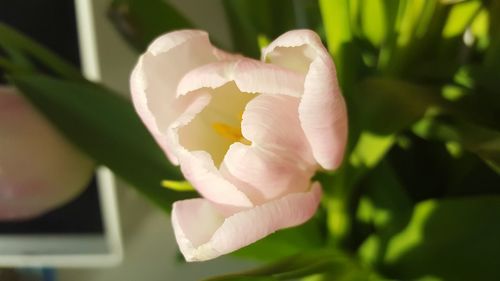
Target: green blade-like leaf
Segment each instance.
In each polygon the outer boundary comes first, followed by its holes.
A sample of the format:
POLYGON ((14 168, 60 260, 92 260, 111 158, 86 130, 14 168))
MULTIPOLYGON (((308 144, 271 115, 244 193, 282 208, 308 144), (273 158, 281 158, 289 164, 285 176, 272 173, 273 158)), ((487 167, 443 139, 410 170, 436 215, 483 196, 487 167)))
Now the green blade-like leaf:
POLYGON ((224 281, 247 280, 254 280, 252 279, 259 280, 264 277, 269 279, 261 279, 264 280, 289 280, 303 277, 315 274, 324 273, 329 274, 335 280, 377 280, 375 274, 366 269, 361 267, 354 259, 342 253, 331 250, 316 251, 298 254, 250 271, 215 277, 204 280, 207 281, 224 281))
POLYGON ((240 52, 247 56, 258 58, 260 54, 258 39, 259 35, 258 30, 248 12, 249 11, 247 7, 249 3, 246 1, 241 1, 224 0, 223 2, 224 8, 230 24, 234 48, 238 52, 240 52))
MULTIPOLYGON (((296 22, 294 10, 294 1, 284 0, 276 0, 272 1, 264 0, 224 0, 223 3, 225 11, 229 21, 235 51, 240 52, 250 57, 259 58, 260 54, 260 47, 258 43, 258 37, 263 36, 269 39, 273 39, 285 32, 296 27, 296 22)), ((295 0, 296 2, 305 0, 295 0)))
POLYGON ((397 230, 405 226, 413 207, 413 203, 398 179, 394 170, 390 165, 388 161, 384 161, 368 174, 364 184, 366 191, 366 198, 370 201, 374 208, 369 215, 375 227, 379 230, 393 233, 397 230))
POLYGON ((415 78, 415 72, 421 71, 420 68, 425 68, 420 64, 431 62, 437 57, 437 53, 442 34, 452 5, 445 5, 439 0, 430 0, 428 1, 403 1, 400 6, 394 30, 398 37, 391 41, 391 54, 383 70, 392 76, 411 78, 415 78))
POLYGON ((438 277, 444 280, 464 281, 473 280, 498 280, 498 269, 500 265, 500 244, 498 238, 500 234, 500 196, 480 197, 440 200, 431 200, 420 203, 416 207, 409 225, 399 234, 391 238, 385 257, 385 264, 386 270, 392 277, 407 280, 429 275, 438 277))
MULTIPOLYGON (((485 71, 492 74, 499 73, 500 69, 500 5, 500 1, 494 0, 490 2, 489 7, 490 18, 489 27, 489 31, 491 43, 486 51, 483 63, 485 68, 485 71)), ((495 77, 487 82, 496 90, 494 90, 496 98, 497 103, 500 99, 498 97, 498 89, 497 91, 498 80, 495 75, 489 75, 495 77)))
POLYGON ((304 224, 299 226, 278 231, 261 240, 241 249, 234 253, 234 256, 254 259, 262 261, 272 261, 299 253, 316 249, 320 249, 326 245, 325 235, 322 231, 322 222, 317 216, 304 224))
POLYGON ((108 15, 114 25, 123 37, 137 50, 142 53, 153 40, 160 35, 169 31, 180 29, 194 28, 194 25, 174 7, 166 1, 160 0, 114 0, 108 10, 108 15))
MULTIPOLYGON (((382 236, 387 236, 392 235, 400 231, 405 227, 411 216, 413 208, 413 203, 398 178, 394 170, 387 160, 381 162, 378 166, 369 172, 363 182, 364 194, 358 207, 357 214, 358 220, 362 222, 367 229, 368 235, 374 229, 376 233, 382 236)), ((381 240, 377 235, 372 235, 366 239, 359 249, 360 257, 366 262, 370 264, 375 264, 382 259, 381 253, 381 249, 387 247, 387 241, 381 240)))
POLYGON ((441 120, 437 118, 427 118, 414 125, 413 131, 418 135, 424 138, 434 140, 439 140, 448 143, 455 143, 461 145, 466 149, 477 155, 487 163, 493 169, 500 174, 500 132, 479 126, 469 122, 458 120, 441 120))
POLYGON ((351 25, 349 16, 350 12, 349 5, 349 1, 345 0, 332 1, 330 0, 320 0, 320 7, 323 19, 324 26, 327 37, 328 48, 333 55, 337 56, 341 50, 341 46, 352 40, 353 37, 351 29, 351 25))
POLYGON ((393 145, 395 141, 397 133, 408 128, 422 117, 429 106, 435 104, 434 89, 398 80, 378 78, 367 78, 357 85, 355 94, 351 97, 349 106, 350 132, 349 156, 342 167, 333 175, 332 180, 326 181, 325 186, 333 186, 331 197, 326 206, 328 214, 328 228, 335 238, 335 243, 350 239, 349 230, 350 224, 349 205, 351 201, 347 199, 356 192, 357 183, 367 172, 378 164, 393 145))
POLYGON ((360 20, 361 30, 364 36, 368 38, 372 44, 379 47, 386 38, 388 30, 387 25, 389 25, 389 15, 386 15, 387 10, 384 4, 384 0, 362 0, 361 3, 361 15, 362 15, 360 20))
POLYGON ((56 74, 61 77, 73 80, 82 80, 84 79, 79 70, 58 56, 35 41, 22 34, 5 24, 0 23, 0 46, 11 52, 15 52, 16 54, 20 51, 34 58, 56 74))
POLYGON ((475 16, 479 13, 481 6, 481 1, 468 1, 460 3, 453 5, 448 18, 445 26, 443 30, 443 38, 451 38, 459 36, 461 37, 465 31, 471 24, 475 16))
POLYGON ((414 123, 424 116, 427 109, 440 103, 440 98, 435 96, 436 92, 435 89, 415 84, 393 79, 373 78, 368 78, 359 83, 356 94, 352 99, 350 115, 350 120, 355 120, 355 122, 351 127, 351 131, 359 131, 353 133, 351 140, 355 141, 349 160, 351 165, 355 168, 364 169, 376 166, 393 144, 395 140, 395 135, 403 130, 408 128, 414 123))
POLYGON ((320 9, 327 40, 328 48, 334 59, 337 69, 337 73, 339 78, 339 82, 346 96, 351 95, 352 88, 358 78, 363 67, 360 50, 356 44, 354 44, 350 18, 349 19, 350 9, 350 1, 346 0, 320 0, 320 9))
POLYGON ((161 181, 167 179, 180 179, 181 177, 177 169, 169 165, 163 153, 153 140, 137 116, 130 102, 101 86, 87 82, 68 82, 40 75, 20 75, 10 77, 15 85, 75 144, 101 164, 106 165, 121 177, 129 182, 139 191, 163 209, 168 211, 173 201, 188 197, 192 197, 193 193, 185 192, 180 193, 171 191, 161 186, 161 181))

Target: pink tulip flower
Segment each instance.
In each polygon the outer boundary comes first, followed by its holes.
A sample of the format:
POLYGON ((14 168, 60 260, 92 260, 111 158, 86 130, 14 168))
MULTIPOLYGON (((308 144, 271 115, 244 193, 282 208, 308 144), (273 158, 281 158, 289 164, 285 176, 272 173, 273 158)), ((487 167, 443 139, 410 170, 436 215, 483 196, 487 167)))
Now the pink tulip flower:
POLYGON ((302 224, 313 216, 319 204, 322 192, 319 182, 311 183, 311 178, 318 169, 332 170, 339 166, 343 157, 347 133, 347 122, 345 102, 340 92, 332 59, 316 34, 308 30, 291 31, 281 36, 264 49, 261 61, 226 53, 212 46, 205 31, 184 30, 166 34, 155 40, 140 58, 131 76, 131 89, 133 101, 138 113, 171 162, 179 165, 184 175, 204 198, 174 202, 172 214, 172 222, 179 247, 187 261, 203 261, 229 253, 254 242, 280 229, 302 224))
POLYGON ((20 95, 12 88, 0 87, 0 220, 19 220, 31 218, 47 212, 68 202, 81 192, 87 185, 93 172, 93 164, 91 160, 84 156, 65 140, 49 123, 45 118, 41 115, 20 95))

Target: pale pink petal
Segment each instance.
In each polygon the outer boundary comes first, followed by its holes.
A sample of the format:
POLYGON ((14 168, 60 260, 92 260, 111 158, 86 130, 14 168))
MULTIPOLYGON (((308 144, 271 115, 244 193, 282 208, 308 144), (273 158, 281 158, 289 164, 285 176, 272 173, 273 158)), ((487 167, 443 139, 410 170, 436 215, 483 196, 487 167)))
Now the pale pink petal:
POLYGON ((298 112, 299 99, 294 97, 279 95, 263 95, 256 96, 247 105, 243 115, 242 132, 244 137, 252 142, 252 146, 247 146, 240 143, 234 143, 227 152, 221 168, 221 173, 230 181, 251 198, 253 202, 258 204, 285 194, 304 190, 309 186, 309 181, 317 167, 308 142, 300 125, 297 112, 298 112))
POLYGON ((304 76, 293 71, 267 64, 251 59, 242 58, 238 60, 227 62, 227 61, 208 64, 195 69, 185 75, 178 85, 177 92, 177 96, 182 96, 199 89, 204 88, 210 88, 215 89, 233 80, 241 92, 253 93, 279 94, 300 97, 303 91, 304 76))
POLYGON ((250 141, 267 150, 283 156, 287 156, 294 165, 308 167, 315 166, 315 161, 313 157, 310 145, 305 136, 300 123, 298 114, 298 110, 300 99, 294 97, 279 95, 259 95, 250 101, 247 105, 243 114, 243 119, 241 125, 243 136, 250 141))
POLYGON ((302 192, 308 189, 310 184, 310 178, 314 175, 314 170, 309 166, 302 165, 292 159, 285 153, 278 154, 264 149, 254 144, 250 146, 239 143, 234 143, 228 151, 221 167, 221 172, 228 180, 237 179, 233 183, 241 189, 245 188, 244 192, 251 198, 253 203, 258 204, 281 197, 287 194, 297 192, 302 192))
POLYGON ((172 213, 172 222, 179 247, 187 261, 202 261, 212 259, 224 254, 230 253, 261 239, 278 230, 299 225, 310 219, 314 214, 319 204, 322 192, 319 183, 313 183, 310 191, 302 193, 293 193, 276 200, 237 213, 224 219, 223 215, 206 200, 197 199, 175 202, 172 213))
POLYGON ((177 163, 174 151, 170 147, 164 136, 169 125, 185 108, 190 103, 176 99, 176 88, 184 74, 197 67, 218 60, 217 51, 210 43, 206 32, 194 30, 182 30, 165 34, 154 41, 140 58, 131 75, 130 84, 133 103, 139 115, 156 140, 167 154, 172 163, 177 163))
POLYGON ((214 54, 217 58, 219 61, 223 61, 236 60, 243 58, 243 56, 239 54, 235 54, 227 52, 223 50, 216 48, 214 48, 214 54))
POLYGON ((339 166, 342 160, 347 139, 347 121, 346 106, 339 87, 334 64, 328 52, 322 44, 320 39, 314 32, 307 30, 295 30, 284 34, 272 42, 268 47, 263 50, 263 60, 298 72, 306 75, 304 86, 304 91, 299 109, 299 116, 303 130, 313 150, 314 157, 324 169, 334 169, 339 166))
MULTIPOLYGON (((223 100, 229 101, 229 105, 228 109, 233 109, 238 104, 239 100, 232 100, 234 97, 230 88, 229 91, 224 91, 215 95, 210 95, 202 90, 198 91, 193 95, 198 97, 187 108, 170 126, 167 136, 171 147, 175 149, 183 174, 187 180, 189 180, 195 188, 202 196, 216 204, 219 210, 227 215, 245 208, 254 206, 250 199, 235 186, 221 175, 214 162, 214 155, 208 153, 215 148, 220 148, 219 138, 213 131, 209 123, 211 120, 203 113, 207 107, 221 104, 223 100)), ((212 109, 217 112, 223 111, 227 108, 218 108, 212 109)), ((221 154, 220 162, 227 149, 221 148, 224 150, 221 154)), ((237 118, 237 113, 231 114, 229 110, 229 112, 223 115, 235 115, 237 118)), ((243 102, 242 108, 247 103, 243 102)))
POLYGON ((225 179, 215 167, 210 155, 203 151, 187 152, 189 151, 182 151, 179 155, 181 169, 185 177, 196 189, 203 197, 218 205, 220 211, 226 214, 231 214, 244 208, 252 207, 253 205, 249 198, 230 182, 225 179))
POLYGON ((13 219, 22 219, 42 214, 60 206, 71 200, 84 190, 91 178, 94 166, 91 160, 83 155, 74 147, 40 114, 32 107, 24 97, 18 94, 12 88, 0 87, 0 220, 13 219))
POLYGON ((225 216, 216 209, 211 202, 205 199, 198 198, 174 202, 172 210, 171 217, 172 224, 177 242, 180 250, 188 261, 193 260, 195 254, 198 259, 206 260, 219 255, 215 250, 209 247, 202 248, 205 243, 210 240, 213 235, 224 222, 225 216))

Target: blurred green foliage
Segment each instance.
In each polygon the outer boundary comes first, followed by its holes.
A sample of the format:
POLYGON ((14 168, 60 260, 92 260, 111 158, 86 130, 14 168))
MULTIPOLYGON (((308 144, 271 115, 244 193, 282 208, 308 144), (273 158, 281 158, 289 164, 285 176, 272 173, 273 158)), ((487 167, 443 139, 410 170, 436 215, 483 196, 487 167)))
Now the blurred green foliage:
POLYGON ((193 28, 193 24, 173 6, 166 1, 158 0, 113 0, 108 10, 108 17, 126 41, 134 48, 141 53, 145 51, 148 45, 157 37, 162 34, 171 30, 193 28))
MULTIPOLYGON (((215 280, 285 280, 309 276, 308 280, 500 280, 500 254, 500 89, 500 0, 275 0, 222 0, 232 36, 234 51, 258 59, 261 46, 289 29, 312 28, 320 35, 334 58, 341 86, 348 105, 350 129, 348 149, 343 166, 335 172, 317 174, 316 178, 322 182, 325 192, 322 208, 315 219, 303 226, 279 232, 240 251, 235 255, 277 261, 256 270, 210 279, 215 280)), ((124 102, 97 96, 113 94, 101 87, 84 82, 74 69, 40 46, 0 25, 0 43, 5 55, 0 57, 0 66, 9 73, 12 80, 78 144, 98 159, 102 152, 91 152, 88 144, 78 141, 85 130, 106 137, 106 128, 93 132, 88 122, 98 123, 106 118, 103 114, 94 116, 83 106, 75 106, 76 102, 102 101, 110 108, 120 108, 124 102), (29 62, 33 57, 51 69, 57 77, 74 81, 67 82, 36 76, 36 66, 29 62), (68 112, 86 129, 79 133, 60 120, 68 112), (67 96, 48 93, 49 88, 64 92, 67 96), (65 113, 61 115, 53 114, 58 110, 65 113)), ((140 52, 157 36, 174 29, 199 28, 165 0, 114 0, 109 11, 110 18, 124 38, 140 52)), ((186 195, 162 189, 145 178, 176 177, 175 172, 152 155, 157 147, 142 148, 125 143, 108 151, 109 161, 102 161, 124 177, 137 167, 121 167, 111 160, 135 149, 146 154, 134 160, 140 165, 150 165, 145 162, 158 163, 154 176, 146 173, 141 179, 127 178, 160 205, 186 195)), ((113 134, 126 139, 126 133, 112 130, 113 134)), ((122 124, 116 114, 115 124, 122 124)), ((135 131, 143 133, 138 125, 135 131)))

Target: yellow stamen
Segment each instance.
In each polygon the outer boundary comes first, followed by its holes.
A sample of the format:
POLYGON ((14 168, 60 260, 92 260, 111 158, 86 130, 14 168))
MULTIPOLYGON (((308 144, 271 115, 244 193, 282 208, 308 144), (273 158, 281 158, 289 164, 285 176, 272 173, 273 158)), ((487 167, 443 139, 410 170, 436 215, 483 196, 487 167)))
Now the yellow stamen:
POLYGON ((217 134, 225 138, 235 142, 240 141, 243 137, 240 128, 233 127, 229 125, 222 123, 217 123, 212 123, 212 127, 217 134))

